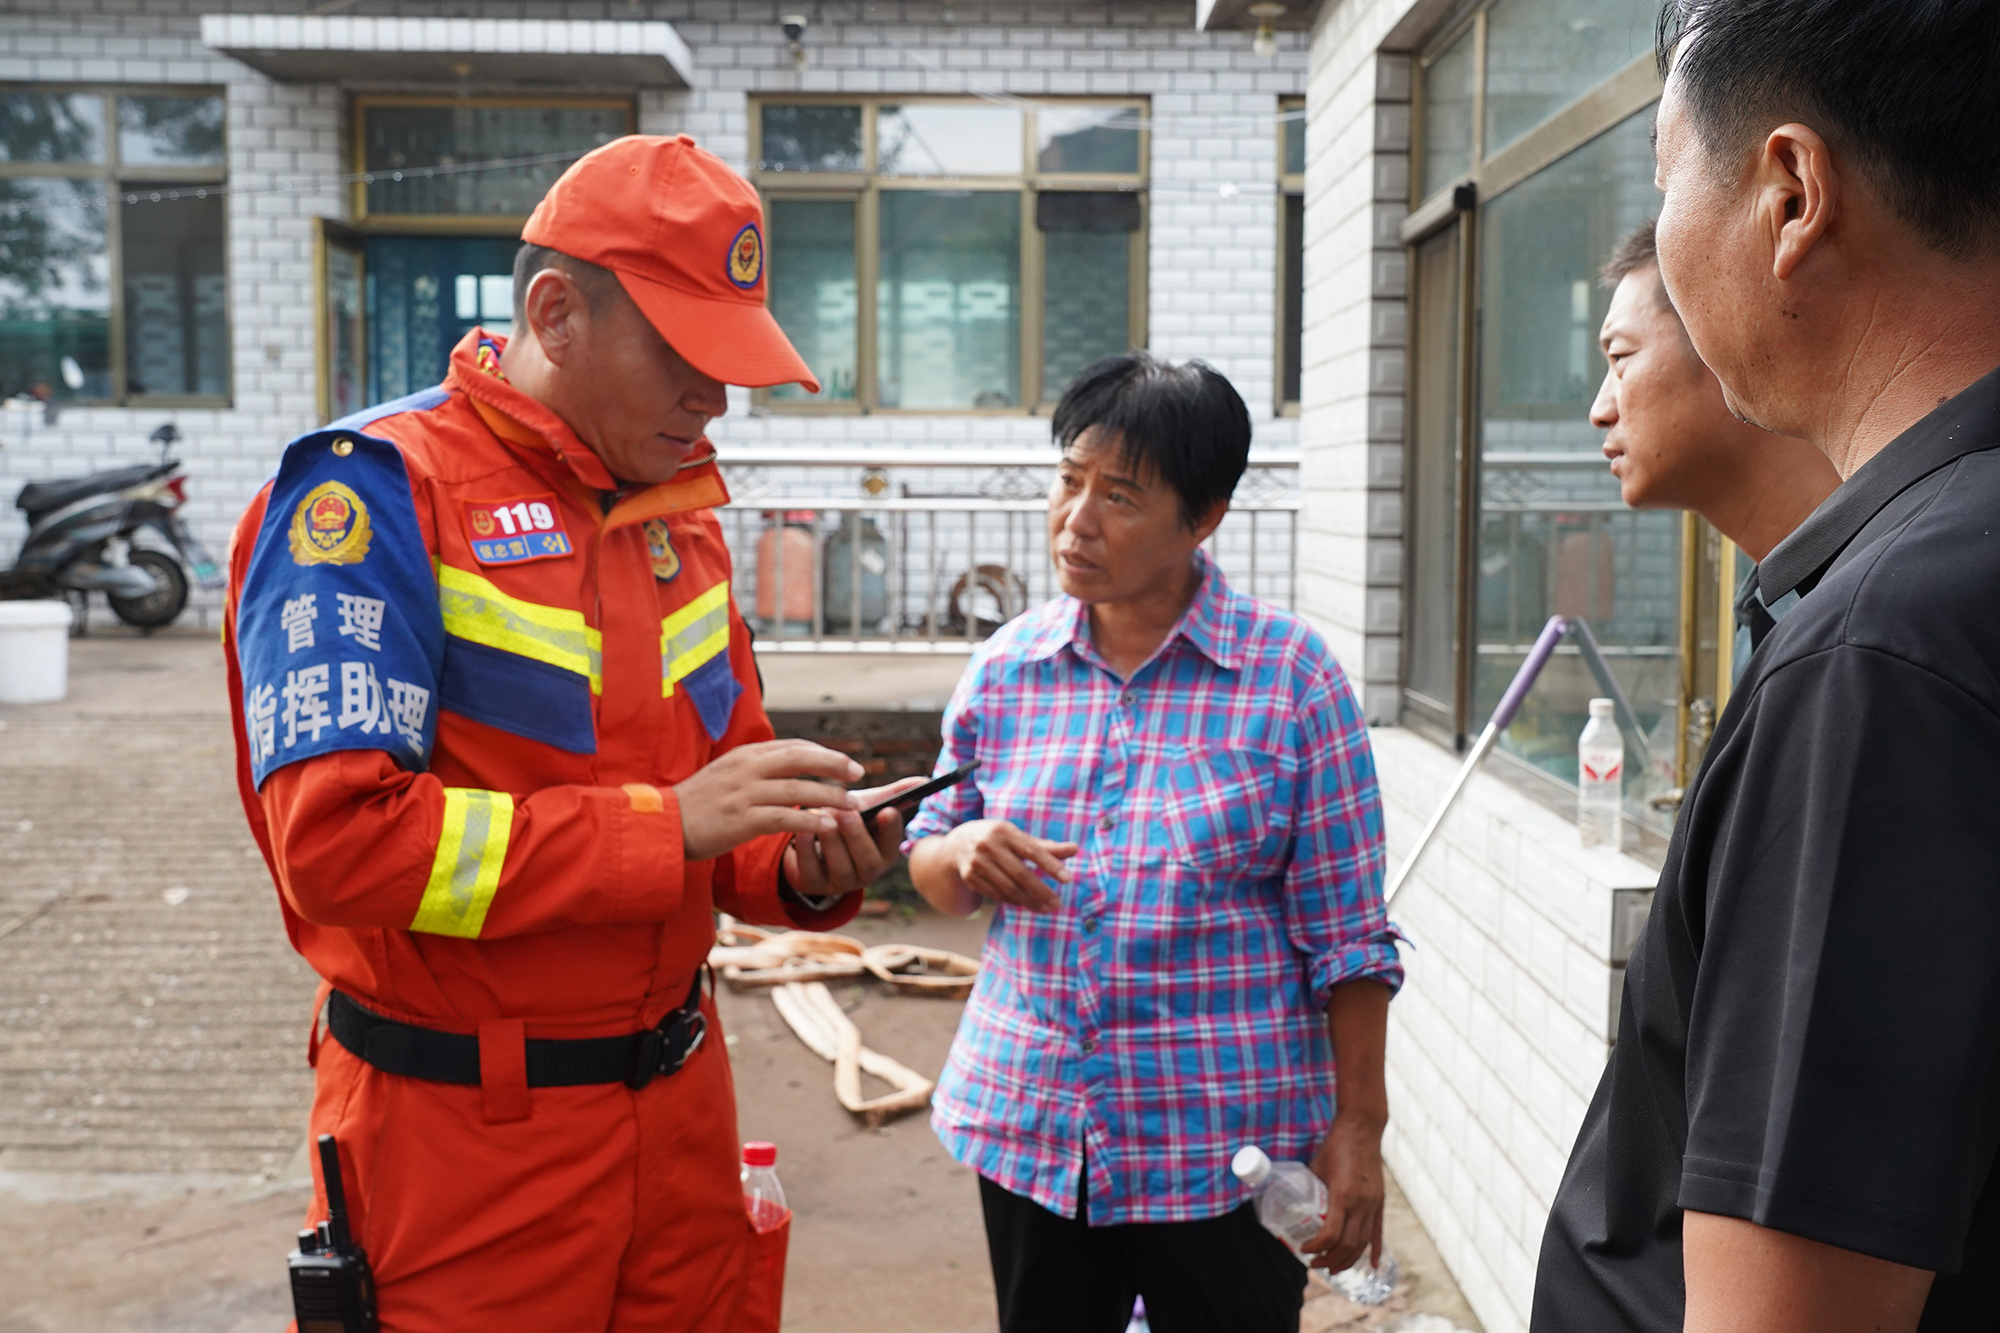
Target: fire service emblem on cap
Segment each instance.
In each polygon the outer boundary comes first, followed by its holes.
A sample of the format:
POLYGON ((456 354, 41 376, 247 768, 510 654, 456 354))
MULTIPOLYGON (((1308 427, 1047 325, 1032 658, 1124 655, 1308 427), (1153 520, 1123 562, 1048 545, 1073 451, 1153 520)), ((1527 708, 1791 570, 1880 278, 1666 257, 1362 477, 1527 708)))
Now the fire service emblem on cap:
POLYGON ((732 283, 741 289, 753 288, 761 277, 764 258, 760 232, 755 223, 748 223, 737 233, 731 244, 727 261, 728 275, 732 283))
POLYGON ((339 482, 326 482, 312 489, 297 506, 290 530, 290 548, 294 561, 299 565, 360 563, 368 552, 372 534, 367 508, 354 491, 339 482))

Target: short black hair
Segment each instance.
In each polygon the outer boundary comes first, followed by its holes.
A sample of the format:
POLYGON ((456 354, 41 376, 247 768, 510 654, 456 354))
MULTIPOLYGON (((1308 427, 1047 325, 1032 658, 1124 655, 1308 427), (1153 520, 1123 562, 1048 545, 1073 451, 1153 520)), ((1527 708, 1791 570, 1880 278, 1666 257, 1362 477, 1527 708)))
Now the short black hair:
MULTIPOLYGON (((1655 219, 1646 219, 1620 239, 1598 271, 1600 286, 1612 290, 1626 277, 1647 268, 1657 269, 1658 261, 1655 219)), ((1658 308, 1679 318, 1678 313, 1662 281, 1656 281, 1655 298, 1658 308)))
POLYGON ((1252 426, 1245 403, 1227 379, 1203 361, 1192 360, 1176 365, 1136 350, 1098 360, 1079 374, 1065 390, 1052 415, 1052 438, 1064 451, 1091 427, 1114 439, 1122 461, 1158 475, 1178 494, 1184 525, 1194 529, 1207 509, 1231 496, 1247 465, 1252 426))
POLYGON ((525 322, 525 301, 528 288, 534 277, 544 269, 559 268, 576 280, 590 309, 594 312, 602 308, 602 303, 620 284, 612 270, 576 258, 555 249, 524 242, 517 251, 513 266, 513 314, 516 325, 525 322))
POLYGON ((1775 125, 1795 118, 1812 124, 1836 150, 1848 153, 1896 215, 1937 251, 1966 260, 2000 248, 2000 0, 1665 0, 1656 35, 1656 54, 1663 77, 1672 69, 1699 137, 1713 157, 1735 156, 1775 125))

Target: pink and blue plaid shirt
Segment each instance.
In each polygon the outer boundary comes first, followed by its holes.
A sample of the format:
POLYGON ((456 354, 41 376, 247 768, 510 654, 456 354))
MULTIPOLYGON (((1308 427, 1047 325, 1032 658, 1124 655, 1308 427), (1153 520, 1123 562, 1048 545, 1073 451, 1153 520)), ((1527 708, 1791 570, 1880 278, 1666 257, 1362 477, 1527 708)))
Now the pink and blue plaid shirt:
POLYGON ((1228 1169, 1237 1148, 1257 1143, 1277 1158, 1308 1160, 1332 1122, 1336 1070, 1323 1012, 1333 985, 1361 977, 1400 986, 1402 973, 1381 896, 1382 822, 1367 731, 1342 673, 1318 635, 1294 616, 1235 593, 1200 556, 1206 576, 1184 618, 1151 659, 1122 682, 1091 647, 1087 607, 1065 596, 1008 624, 976 654, 947 711, 939 772, 979 759, 973 778, 927 801, 910 827, 913 840, 980 818, 1003 818, 1037 836, 1081 844, 1059 910, 1047 915, 996 905, 978 981, 935 1095, 933 1125, 951 1155, 998 1184, 1063 1216, 1074 1215, 1080 1165, 1087 1157, 1090 1224, 1194 1220, 1225 1214, 1248 1197, 1228 1169))

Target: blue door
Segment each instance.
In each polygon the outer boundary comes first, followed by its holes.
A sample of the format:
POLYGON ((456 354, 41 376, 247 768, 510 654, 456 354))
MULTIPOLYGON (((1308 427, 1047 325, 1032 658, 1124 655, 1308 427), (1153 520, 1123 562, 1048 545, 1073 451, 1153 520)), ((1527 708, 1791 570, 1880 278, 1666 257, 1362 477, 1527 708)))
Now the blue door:
POLYGON ((450 351, 469 329, 478 326, 503 335, 512 327, 512 262, 521 242, 513 238, 374 236, 365 241, 366 322, 368 401, 379 404, 440 383, 445 375, 450 351))

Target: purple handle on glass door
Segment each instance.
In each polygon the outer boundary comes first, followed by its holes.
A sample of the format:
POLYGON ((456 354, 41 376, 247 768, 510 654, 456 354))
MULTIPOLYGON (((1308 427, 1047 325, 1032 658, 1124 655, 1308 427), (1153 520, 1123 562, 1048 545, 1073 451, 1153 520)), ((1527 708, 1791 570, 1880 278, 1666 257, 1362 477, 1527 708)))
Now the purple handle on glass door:
POLYGON ((1553 616, 1547 623, 1498 704, 1489 722, 1489 729, 1505 730, 1567 630, 1568 622, 1564 616, 1553 616))
POLYGON ((1385 891, 1385 908, 1390 905, 1406 883, 1407 878, 1452 807, 1469 778, 1507 727, 1568 629, 1568 621, 1561 615, 1549 619, 1466 758, 1442 801, 1420 834, 1410 853, 1391 876, 1385 891))

